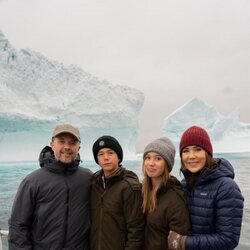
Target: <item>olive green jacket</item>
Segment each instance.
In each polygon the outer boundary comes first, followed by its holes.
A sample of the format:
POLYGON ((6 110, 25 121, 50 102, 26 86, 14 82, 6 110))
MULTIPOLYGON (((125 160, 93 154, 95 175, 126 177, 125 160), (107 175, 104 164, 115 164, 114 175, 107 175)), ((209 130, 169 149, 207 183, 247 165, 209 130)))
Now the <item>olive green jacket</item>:
POLYGON ((144 217, 142 213, 142 206, 141 185, 136 174, 120 166, 115 173, 105 179, 105 189, 104 186, 103 174, 102 169, 93 175, 91 189, 91 222, 90 245, 90 250, 138 250, 143 249, 144 237, 144 217))
POLYGON ((172 230, 182 235, 187 235, 190 230, 190 226, 188 210, 184 194, 181 188, 180 182, 176 178, 172 176, 167 182, 166 186, 160 189, 157 194, 157 206, 156 210, 152 212, 147 214, 146 230, 145 241, 145 250, 164 250, 168 249, 168 238, 169 230, 172 230))

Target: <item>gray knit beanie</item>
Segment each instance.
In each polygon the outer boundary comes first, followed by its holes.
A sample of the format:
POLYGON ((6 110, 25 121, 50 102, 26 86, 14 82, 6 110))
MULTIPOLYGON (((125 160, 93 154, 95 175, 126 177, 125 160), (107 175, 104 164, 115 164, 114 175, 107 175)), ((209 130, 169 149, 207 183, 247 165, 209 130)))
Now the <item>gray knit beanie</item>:
POLYGON ((170 173, 172 169, 174 164, 175 159, 175 155, 176 151, 174 145, 171 140, 166 137, 162 137, 162 138, 157 139, 148 144, 144 150, 143 157, 144 158, 147 153, 150 152, 155 152, 161 155, 167 163, 169 170, 170 173))

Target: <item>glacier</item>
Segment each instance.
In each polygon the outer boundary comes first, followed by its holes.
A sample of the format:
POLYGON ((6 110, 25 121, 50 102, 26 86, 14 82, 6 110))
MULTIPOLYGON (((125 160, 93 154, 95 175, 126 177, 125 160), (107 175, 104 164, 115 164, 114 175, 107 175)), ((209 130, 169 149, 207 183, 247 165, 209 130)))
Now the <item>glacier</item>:
POLYGON ((201 126, 206 129, 209 134, 213 146, 213 150, 215 154, 219 154, 228 153, 233 154, 246 153, 249 157, 250 149, 250 123, 241 123, 239 117, 240 114, 238 109, 234 110, 230 114, 226 116, 222 115, 212 106, 198 98, 193 98, 187 102, 177 109, 164 119, 162 129, 162 134, 171 138, 175 145, 178 151, 179 142, 183 132, 189 127, 193 125, 201 126))
POLYGON ((126 159, 132 159, 136 158, 136 151, 135 146, 138 134, 138 117, 144 102, 144 95, 141 91, 125 86, 112 84, 107 81, 102 81, 75 65, 66 66, 59 62, 50 60, 41 54, 37 52, 27 49, 16 50, 0 30, 0 161, 27 161, 37 160, 41 149, 50 142, 53 129, 57 124, 64 123, 70 123, 78 127, 81 133, 82 141, 80 154, 82 159, 92 160, 92 145, 97 138, 105 134, 111 134, 119 140, 124 150, 126 159))

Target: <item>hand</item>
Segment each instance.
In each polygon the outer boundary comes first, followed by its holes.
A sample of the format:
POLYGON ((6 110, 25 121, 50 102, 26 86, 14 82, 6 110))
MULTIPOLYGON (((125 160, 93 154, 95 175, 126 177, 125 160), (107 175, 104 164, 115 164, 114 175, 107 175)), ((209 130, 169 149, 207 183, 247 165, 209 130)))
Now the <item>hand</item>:
POLYGON ((185 250, 185 244, 186 236, 181 235, 177 233, 174 231, 169 231, 168 240, 168 248, 171 250, 185 250))

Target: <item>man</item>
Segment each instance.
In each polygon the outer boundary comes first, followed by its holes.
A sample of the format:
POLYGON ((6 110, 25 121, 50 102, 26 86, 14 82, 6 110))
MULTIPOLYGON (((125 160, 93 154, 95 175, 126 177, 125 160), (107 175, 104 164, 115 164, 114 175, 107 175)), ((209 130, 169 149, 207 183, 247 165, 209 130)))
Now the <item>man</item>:
POLYGON ((80 159, 79 153, 81 140, 79 130, 69 124, 57 125, 54 130, 50 147, 46 146, 41 152, 39 160, 41 168, 27 175, 21 183, 15 198, 9 222, 9 250, 15 250, 20 249, 31 250, 88 250, 89 222, 89 200, 90 182, 92 174, 90 170, 79 167, 80 159))
POLYGON ((137 175, 131 171, 125 169, 121 164, 123 157, 123 152, 119 143, 114 137, 108 136, 102 136, 93 144, 93 153, 96 163, 100 165, 101 169, 93 175, 91 187, 91 223, 90 246, 91 250, 139 250, 143 248, 144 232, 144 217, 142 213, 142 204, 141 187, 137 175))

